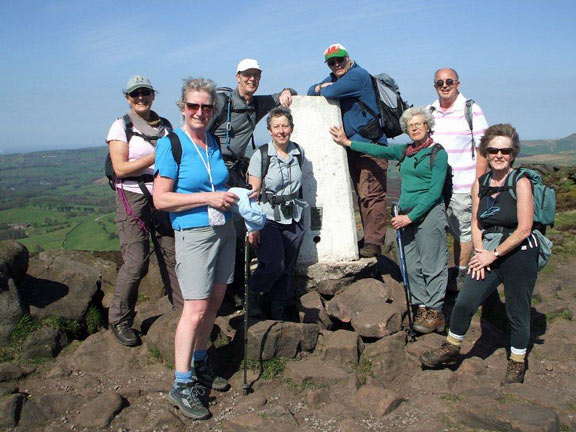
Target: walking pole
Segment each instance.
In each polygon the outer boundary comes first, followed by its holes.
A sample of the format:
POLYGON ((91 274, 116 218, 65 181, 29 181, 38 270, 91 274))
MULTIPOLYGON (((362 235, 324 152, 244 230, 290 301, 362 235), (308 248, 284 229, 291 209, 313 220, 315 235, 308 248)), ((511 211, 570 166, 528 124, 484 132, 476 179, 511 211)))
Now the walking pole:
MULTIPOLYGON (((405 290, 408 317, 409 325, 408 335, 411 342, 414 342, 416 334, 413 328, 412 310, 410 302, 410 297, 411 297, 405 259, 404 252, 400 230, 396 230, 396 237, 399 253, 400 266, 405 290)), ((399 212, 398 203, 392 203, 392 213, 394 217, 398 216, 399 212)))
POLYGON ((245 237, 244 265, 244 278, 245 276, 244 284, 244 356, 243 385, 242 387, 244 396, 248 395, 250 388, 247 382, 247 362, 248 358, 247 354, 248 342, 248 312, 249 304, 248 306, 249 299, 248 286, 248 282, 250 270, 249 245, 249 241, 248 232, 246 232, 245 237))

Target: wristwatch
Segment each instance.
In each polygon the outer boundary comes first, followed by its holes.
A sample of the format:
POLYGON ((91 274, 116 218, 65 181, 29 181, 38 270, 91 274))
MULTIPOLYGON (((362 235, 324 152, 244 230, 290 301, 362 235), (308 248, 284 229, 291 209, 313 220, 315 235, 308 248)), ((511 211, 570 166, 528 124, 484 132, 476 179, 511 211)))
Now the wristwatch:
POLYGON ((498 251, 496 250, 498 249, 494 249, 493 252, 493 253, 496 258, 500 257, 500 255, 498 251))

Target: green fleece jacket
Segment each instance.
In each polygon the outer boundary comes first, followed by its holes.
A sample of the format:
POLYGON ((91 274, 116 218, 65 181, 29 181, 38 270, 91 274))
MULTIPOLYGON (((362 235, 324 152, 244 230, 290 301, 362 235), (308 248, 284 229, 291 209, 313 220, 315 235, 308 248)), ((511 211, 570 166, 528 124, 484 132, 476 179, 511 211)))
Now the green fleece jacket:
POLYGON ((448 164, 448 158, 445 150, 441 149, 436 155, 432 169, 430 165, 430 157, 432 146, 423 149, 412 156, 405 156, 406 145, 393 145, 385 146, 362 142, 352 141, 351 150, 381 158, 396 160, 402 160, 400 168, 401 178, 401 192, 399 202, 399 206, 402 213, 408 215, 412 222, 417 223, 421 221, 433 207, 442 202, 442 192, 446 176, 448 164))

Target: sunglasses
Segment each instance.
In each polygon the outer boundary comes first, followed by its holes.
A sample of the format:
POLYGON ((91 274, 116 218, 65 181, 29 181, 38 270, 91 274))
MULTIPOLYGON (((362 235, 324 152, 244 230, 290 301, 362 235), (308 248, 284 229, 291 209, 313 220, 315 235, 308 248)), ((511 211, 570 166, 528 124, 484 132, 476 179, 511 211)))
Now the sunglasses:
POLYGON ((501 148, 489 147, 486 149, 488 154, 492 155, 496 155, 500 152, 504 155, 511 155, 513 151, 513 149, 508 147, 509 148, 501 148))
POLYGON ((195 103, 191 103, 185 102, 185 105, 188 110, 194 112, 201 110, 202 114, 211 114, 214 108, 214 105, 210 104, 203 104, 205 105, 195 103))
POLYGON ((452 86, 458 81, 456 81, 453 79, 446 79, 445 81, 443 80, 439 80, 435 82, 435 85, 438 87, 443 87, 445 83, 448 86, 452 86))
POLYGON ((139 97, 140 96, 148 97, 149 96, 152 94, 152 91, 148 89, 144 89, 146 90, 136 90, 130 93, 129 94, 130 97, 135 98, 139 97))
POLYGON ((336 57, 331 59, 326 62, 329 67, 332 67, 336 65, 336 63, 341 64, 345 62, 346 61, 346 57, 336 57))
POLYGON ((261 77, 261 72, 241 72, 241 75, 246 78, 251 79, 249 78, 260 79, 261 77))

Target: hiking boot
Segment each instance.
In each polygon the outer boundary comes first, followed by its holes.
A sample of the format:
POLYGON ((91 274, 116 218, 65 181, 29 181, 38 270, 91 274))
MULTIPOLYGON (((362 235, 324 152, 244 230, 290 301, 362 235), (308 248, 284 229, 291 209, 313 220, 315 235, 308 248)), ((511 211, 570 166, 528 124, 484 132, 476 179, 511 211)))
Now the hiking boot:
POLYGON ((172 388, 168 395, 169 402, 174 406, 180 409, 183 415, 188 418, 198 420, 203 420, 209 418, 211 415, 209 411, 202 403, 199 397, 205 395, 205 390, 197 381, 193 381, 186 383, 176 383, 176 388, 172 388))
POLYGON ((445 328, 445 320, 442 312, 432 309, 427 309, 424 313, 420 321, 415 321, 413 327, 414 330, 422 334, 426 334, 434 332, 444 332, 445 328))
POLYGON ((510 359, 508 362, 506 374, 504 379, 501 383, 501 385, 507 385, 517 383, 523 383, 525 375, 526 369, 526 362, 517 362, 510 359))
POLYGON ((216 375, 209 360, 207 355, 203 361, 194 361, 193 364, 192 373, 193 379, 195 379, 201 384, 205 387, 211 389, 219 391, 224 391, 228 390, 230 386, 227 380, 224 378, 216 375))
POLYGON ((139 345, 140 341, 139 337, 131 327, 127 321, 121 321, 121 322, 110 324, 109 328, 115 337, 117 341, 126 346, 133 347, 139 345))
POLYGON ((375 257, 381 253, 381 246, 373 244, 367 243, 360 249, 359 253, 361 257, 366 258, 375 257))
POLYGON ((427 309, 424 307, 417 307, 416 310, 414 317, 413 326, 422 326, 424 321, 427 309))
POLYGON ((422 365, 433 368, 439 365, 455 364, 457 361, 460 350, 460 348, 453 345, 445 341, 441 346, 441 347, 434 350, 427 351, 420 355, 419 359, 422 365))

